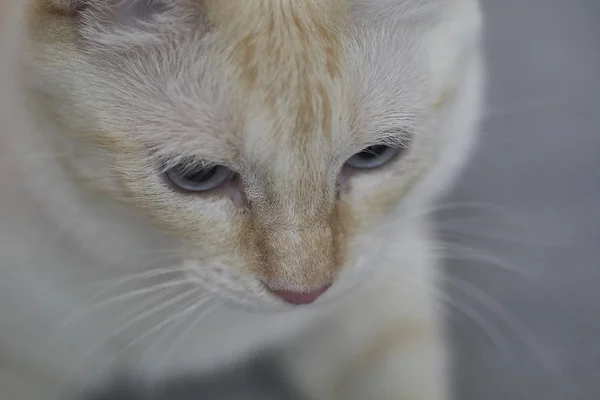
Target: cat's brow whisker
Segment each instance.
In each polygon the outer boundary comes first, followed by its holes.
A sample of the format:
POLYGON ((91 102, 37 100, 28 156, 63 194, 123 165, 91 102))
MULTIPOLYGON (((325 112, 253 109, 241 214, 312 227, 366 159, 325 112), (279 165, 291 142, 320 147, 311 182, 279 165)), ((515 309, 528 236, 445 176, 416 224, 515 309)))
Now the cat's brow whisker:
POLYGON ((518 139, 519 138, 510 137, 505 135, 503 136, 483 130, 479 131, 480 136, 483 136, 495 141, 499 141, 505 144, 518 148, 520 143, 518 139))
POLYGON ((499 106, 489 105, 483 116, 484 122, 490 121, 497 118, 500 118, 542 109, 549 106, 558 106, 566 104, 570 101, 579 97, 579 93, 560 93, 558 96, 554 93, 548 96, 532 98, 519 102, 514 102, 507 106, 499 106))

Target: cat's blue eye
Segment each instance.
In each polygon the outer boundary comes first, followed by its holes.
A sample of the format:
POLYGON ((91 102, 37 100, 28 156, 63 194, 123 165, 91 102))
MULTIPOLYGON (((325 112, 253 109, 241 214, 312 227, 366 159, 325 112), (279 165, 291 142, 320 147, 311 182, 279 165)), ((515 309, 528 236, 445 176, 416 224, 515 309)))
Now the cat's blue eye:
POLYGON ((384 145, 375 145, 366 148, 360 152, 355 154, 346 161, 346 165, 356 169, 373 169, 382 166, 396 157, 402 150, 402 149, 384 145))
POLYGON ((204 192, 217 188, 234 177, 235 173, 228 168, 220 165, 199 166, 190 168, 188 165, 180 164, 165 171, 164 175, 170 184, 176 188, 188 192, 204 192))

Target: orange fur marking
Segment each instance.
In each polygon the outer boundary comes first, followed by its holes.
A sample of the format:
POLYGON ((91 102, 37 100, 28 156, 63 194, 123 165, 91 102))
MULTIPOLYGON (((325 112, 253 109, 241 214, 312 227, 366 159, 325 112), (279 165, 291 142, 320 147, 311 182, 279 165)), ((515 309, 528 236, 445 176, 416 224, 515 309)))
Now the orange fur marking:
MULTIPOLYGON (((208 0, 205 5, 208 17, 216 36, 216 46, 224 57, 224 68, 232 71, 238 89, 234 94, 236 102, 240 101, 245 114, 252 115, 266 113, 269 131, 263 134, 290 141, 301 152, 314 145, 314 139, 331 136, 334 120, 335 95, 340 86, 343 70, 342 34, 346 16, 346 2, 342 0, 208 0)), ((286 284, 299 288, 315 288, 331 281, 334 271, 342 265, 347 232, 348 212, 338 212, 338 206, 316 211, 303 206, 314 203, 315 199, 304 199, 313 188, 298 188, 296 193, 289 196, 300 200, 295 215, 299 219, 292 227, 270 222, 277 211, 269 209, 268 216, 258 209, 263 207, 257 204, 243 233, 248 262, 255 274, 278 286, 286 284)))
POLYGON ((316 134, 329 134, 332 124, 332 103, 331 94, 334 83, 341 77, 343 56, 341 34, 345 22, 346 12, 346 1, 324 0, 278 0, 209 0, 206 4, 209 19, 215 26, 219 41, 219 47, 225 50, 226 65, 233 67, 243 87, 242 99, 251 98, 254 103, 266 107, 273 121, 273 129, 276 134, 288 133, 295 137, 316 134))
MULTIPOLYGON (((339 201, 329 210, 298 210, 296 215, 300 218, 301 222, 292 226, 287 225, 278 218, 271 222, 265 222, 264 211, 252 212, 240 237, 242 237, 249 266, 255 274, 265 281, 279 288, 295 290, 317 288, 332 281, 336 270, 343 265, 347 251, 347 241, 354 232, 353 218, 347 204, 339 201)), ((270 209, 267 211, 278 212, 270 209)))

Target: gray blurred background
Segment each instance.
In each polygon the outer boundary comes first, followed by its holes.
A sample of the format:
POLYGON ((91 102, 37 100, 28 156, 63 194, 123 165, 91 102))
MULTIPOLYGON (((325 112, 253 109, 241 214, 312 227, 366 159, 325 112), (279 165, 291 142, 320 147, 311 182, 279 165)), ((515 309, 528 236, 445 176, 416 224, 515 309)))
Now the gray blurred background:
POLYGON ((494 204, 497 210, 481 205, 481 217, 469 216, 471 222, 454 225, 470 231, 465 235, 455 235, 449 227, 444 233, 466 247, 479 249, 476 261, 451 260, 449 267, 449 289, 452 294, 477 309, 497 331, 494 340, 463 318, 453 323, 457 349, 457 399, 600 400, 600 0, 483 0, 487 24, 487 51, 491 81, 488 116, 483 127, 484 138, 472 164, 449 201, 494 204))
MULTIPOLYGON (((445 210, 439 213, 441 234, 444 240, 450 242, 447 282, 454 306, 449 319, 456 353, 456 388, 459 400, 600 400, 600 0, 482 0, 487 21, 486 44, 491 80, 487 114, 480 147, 456 190, 444 203, 445 210)), ((181 382, 168 389, 168 395, 157 393, 151 399, 269 400, 293 398, 268 364, 260 362, 245 369, 207 382, 181 382)), ((123 399, 138 400, 142 396, 122 391, 123 399)))

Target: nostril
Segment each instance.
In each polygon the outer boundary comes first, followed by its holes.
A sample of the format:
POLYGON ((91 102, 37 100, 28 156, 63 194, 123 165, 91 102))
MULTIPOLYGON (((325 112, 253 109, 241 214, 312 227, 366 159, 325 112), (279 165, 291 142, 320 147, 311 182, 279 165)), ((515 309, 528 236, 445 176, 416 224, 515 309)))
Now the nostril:
POLYGON ((324 293, 328 290, 331 284, 327 284, 317 289, 306 292, 300 292, 285 290, 271 290, 274 294, 281 298, 288 303, 300 305, 301 304, 308 304, 312 303, 324 293))

